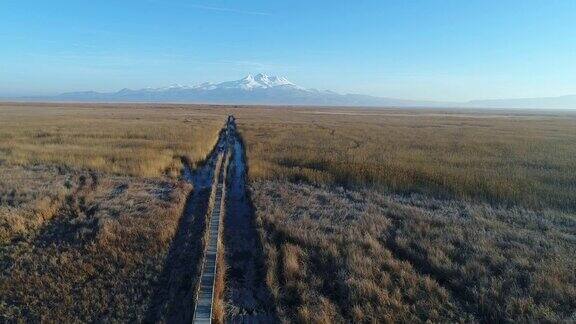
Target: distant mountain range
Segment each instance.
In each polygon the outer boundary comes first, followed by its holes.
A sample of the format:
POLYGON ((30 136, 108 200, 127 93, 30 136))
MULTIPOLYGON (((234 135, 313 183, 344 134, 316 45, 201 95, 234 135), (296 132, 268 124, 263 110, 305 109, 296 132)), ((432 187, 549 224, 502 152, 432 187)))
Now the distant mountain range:
POLYGON ((465 102, 447 102, 408 100, 355 94, 339 94, 335 92, 326 90, 307 89, 299 86, 282 77, 258 74, 254 76, 249 75, 239 80, 219 83, 202 83, 194 86, 176 85, 158 88, 146 88, 137 90, 127 89, 107 93, 91 91, 62 93, 58 96, 18 98, 22 100, 87 102, 170 102, 193 103, 231 104, 301 105, 337 106, 428 107, 464 107, 517 108, 576 108, 576 96, 570 96, 543 98, 480 100, 465 102))

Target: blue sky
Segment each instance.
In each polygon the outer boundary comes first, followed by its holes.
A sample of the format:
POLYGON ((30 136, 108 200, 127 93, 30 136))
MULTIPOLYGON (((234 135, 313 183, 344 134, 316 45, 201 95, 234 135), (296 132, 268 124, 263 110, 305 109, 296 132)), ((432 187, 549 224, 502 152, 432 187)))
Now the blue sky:
POLYGON ((358 93, 412 99, 459 100, 576 94, 576 1, 545 0, 467 1, 463 0, 297 1, 196 1, 190 0, 54 1, 1 0, 0 5, 0 95, 52 94, 66 91, 87 90, 110 91, 126 87, 135 88, 238 79, 246 74, 262 72, 284 76, 302 86, 348 93, 358 93))

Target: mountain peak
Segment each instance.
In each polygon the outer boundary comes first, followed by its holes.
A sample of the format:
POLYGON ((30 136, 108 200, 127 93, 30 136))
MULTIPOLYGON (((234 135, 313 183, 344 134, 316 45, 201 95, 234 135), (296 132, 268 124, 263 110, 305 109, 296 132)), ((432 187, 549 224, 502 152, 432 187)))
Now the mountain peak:
POLYGON ((259 73, 255 75, 249 74, 245 77, 239 80, 235 81, 230 81, 221 83, 216 86, 220 88, 233 89, 235 88, 244 90, 265 89, 272 88, 280 86, 288 86, 298 88, 297 86, 283 77, 274 76, 270 76, 263 73, 259 73))
POLYGON ((270 76, 264 73, 260 73, 253 77, 255 81, 268 87, 280 86, 287 85, 294 86, 296 85, 288 80, 288 79, 284 77, 274 76, 270 76))
POLYGON ((253 79, 258 80, 267 80, 269 78, 267 74, 261 73, 259 73, 253 77, 255 78, 253 79))

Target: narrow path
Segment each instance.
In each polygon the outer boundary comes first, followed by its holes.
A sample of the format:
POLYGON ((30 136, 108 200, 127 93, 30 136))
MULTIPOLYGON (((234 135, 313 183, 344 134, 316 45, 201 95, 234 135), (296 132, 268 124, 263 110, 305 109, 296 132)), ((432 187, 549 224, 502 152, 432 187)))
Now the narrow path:
POLYGON ((236 130, 236 123, 231 119, 221 133, 218 142, 206 163, 194 171, 186 166, 183 173, 184 179, 193 183, 194 189, 189 197, 176 234, 171 245, 162 274, 148 310, 146 322, 192 323, 211 323, 218 252, 218 242, 221 224, 225 217, 226 223, 222 231, 226 248, 225 259, 228 269, 226 273, 225 303, 226 321, 234 323, 270 323, 277 322, 273 300, 265 282, 265 272, 263 250, 254 222, 254 209, 247 191, 245 154, 243 144, 236 130), (214 185, 214 204, 210 206, 210 197, 214 185), (230 151, 230 163, 225 163, 224 156, 230 151), (222 163, 218 164, 220 158, 222 163))
POLYGON ((225 182, 224 168, 226 163, 224 162, 226 151, 220 153, 222 158, 220 167, 216 190, 214 198, 214 206, 211 212, 207 237, 208 241, 203 261, 197 298, 195 307, 193 323, 211 323, 212 315, 212 308, 214 292, 214 286, 216 275, 216 267, 218 251, 218 243, 221 220, 225 182))
POLYGON ((206 216, 211 186, 218 156, 225 140, 224 132, 221 132, 219 139, 213 151, 204 164, 195 170, 191 169, 189 165, 184 164, 183 178, 193 184, 194 188, 188 199, 176 233, 171 243, 161 275, 153 293, 148 309, 145 322, 152 323, 160 322, 179 323, 188 323, 192 322, 194 293, 193 287, 195 287, 199 277, 200 265, 203 249, 201 237, 204 235, 206 226, 206 216))
POLYGON ((202 263, 200 278, 194 312, 193 323, 211 323, 213 316, 213 306, 218 254, 218 245, 220 234, 220 227, 223 213, 226 191, 226 169, 228 165, 228 154, 230 145, 231 135, 235 127, 234 120, 229 118, 224 133, 224 140, 218 147, 219 160, 217 176, 215 183, 215 190, 212 209, 209 215, 209 228, 206 236, 207 244, 202 263))

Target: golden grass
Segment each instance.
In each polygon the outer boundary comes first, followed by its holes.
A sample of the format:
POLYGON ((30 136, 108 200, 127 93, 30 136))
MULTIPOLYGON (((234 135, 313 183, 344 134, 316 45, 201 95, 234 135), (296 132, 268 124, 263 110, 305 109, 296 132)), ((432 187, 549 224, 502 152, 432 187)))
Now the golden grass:
POLYGON ((253 195, 258 223, 267 259, 267 282, 275 298, 278 314, 283 322, 312 323, 383 322, 453 322, 467 319, 469 315, 457 305, 442 286, 421 275, 409 264, 395 258, 379 239, 391 226, 389 219, 378 213, 373 204, 346 199, 346 193, 333 193, 315 189, 309 186, 289 184, 282 182, 253 182, 253 195))
POLYGON ((572 112, 425 110, 392 109, 372 110, 292 108, 288 109, 259 108, 235 113, 246 146, 256 218, 266 257, 266 281, 274 297, 280 318, 287 322, 430 322, 569 321, 574 317, 574 227, 576 203, 576 115, 572 112))
POLYGON ((191 185, 174 179, 180 176, 181 162, 184 158, 193 166, 202 162, 216 142, 224 117, 213 112, 212 107, 189 107, 169 105, 9 104, 3 103, 0 109, 0 322, 24 321, 71 322, 143 321, 156 296, 157 285, 169 269, 164 268, 169 249, 176 232, 191 185))
MULTIPOLYGON (((4 218, 0 210, 0 226, 4 231, 0 241, 1 270, 0 275, 0 322, 30 321, 35 322, 61 322, 142 321, 151 299, 153 288, 162 270, 162 265, 182 214, 183 207, 192 186, 182 181, 99 175, 82 171, 59 172, 54 168, 23 169, 18 166, 3 166, 4 170, 12 172, 14 181, 34 192, 36 178, 53 178, 49 188, 64 195, 54 210, 49 203, 45 209, 51 217, 31 217, 30 210, 23 205, 9 214, 13 217, 4 218), (14 226, 13 222, 20 222, 25 226, 14 226)), ((31 197, 28 205, 33 206, 37 198, 31 197)), ((43 196, 43 192, 39 190, 38 195, 43 196)))
POLYGON ((70 193, 69 181, 65 175, 54 172, 48 172, 45 168, 27 169, 16 167, 4 167, 0 168, 0 244, 6 244, 15 237, 26 236, 28 232, 33 231, 55 216, 63 203, 66 195, 70 193))
POLYGON ((576 203, 576 114, 567 112, 481 111, 451 110, 422 110, 394 109, 375 110, 280 108, 237 112, 238 123, 247 146, 251 179, 283 179, 321 184, 336 184, 354 187, 376 186, 394 192, 421 192, 437 195, 479 200, 502 204, 516 204, 536 208, 555 208, 575 210, 576 203))
POLYGON ((208 108, 191 109, 180 106, 138 106, 123 105, 109 106, 38 104, 34 105, 0 104, 0 161, 12 165, 27 165, 44 164, 94 170, 110 173, 150 177, 179 174, 181 158, 186 158, 193 164, 203 160, 216 142, 218 134, 223 122, 223 117, 212 114, 208 108))
POLYGON ((257 224, 266 255, 266 279, 282 320, 305 322, 377 321, 382 322, 466 321, 471 320, 561 321, 569 319, 574 306, 574 212, 576 205, 576 116, 570 113, 540 112, 332 109, 245 107, 207 107, 176 105, 0 104, 0 261, 4 268, 0 280, 0 320, 141 321, 178 223, 189 187, 168 178, 178 176, 181 158, 200 163, 214 145, 225 115, 234 113, 245 141, 257 224), (353 191, 338 189, 333 185, 342 185, 353 191), (302 181, 321 186, 293 184, 302 181))
POLYGON ((256 220, 266 256, 267 282, 274 297, 278 313, 282 322, 313 323, 370 323, 487 322, 573 322, 576 305, 576 250, 574 246, 576 235, 576 215, 549 210, 540 212, 515 207, 504 208, 458 200, 438 200, 420 194, 392 195, 370 190, 354 191, 278 181, 252 181, 252 196, 256 210, 256 220))

